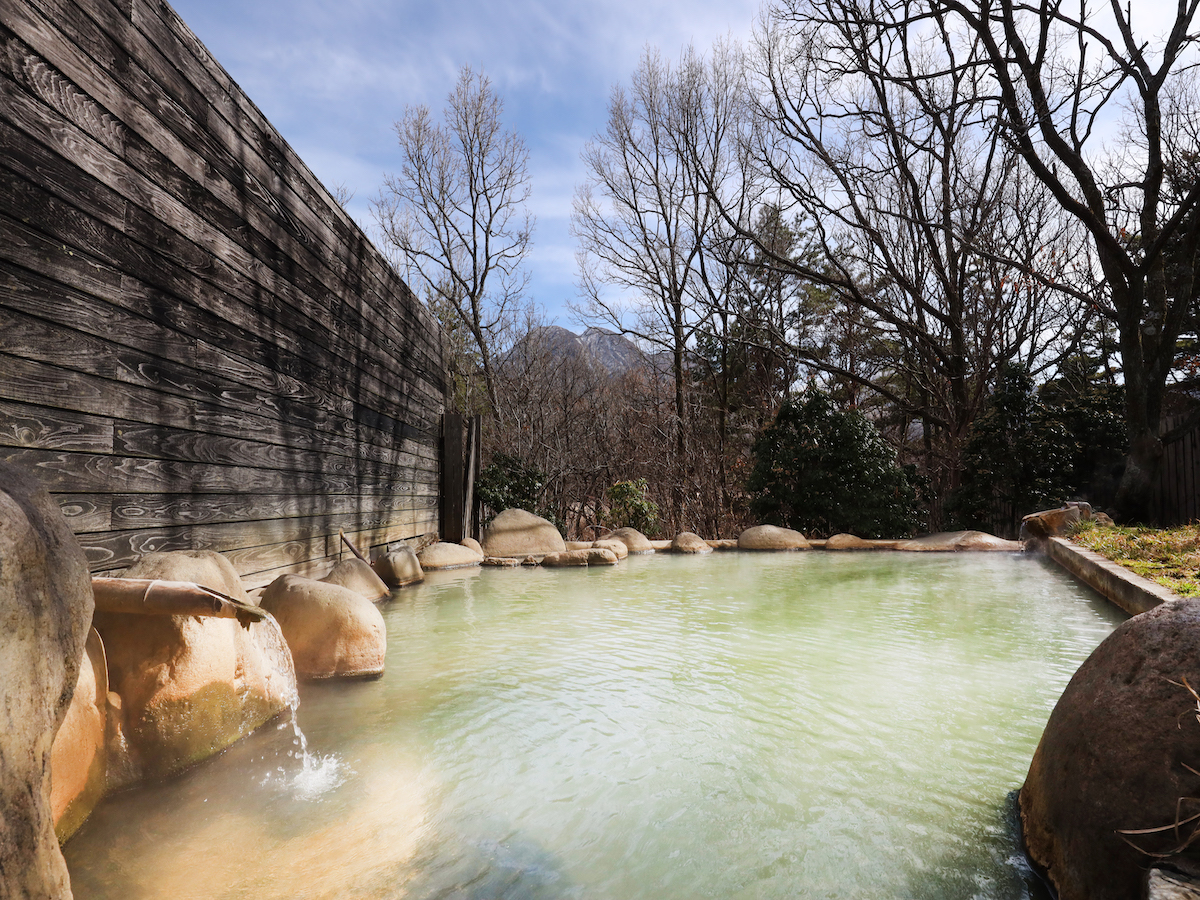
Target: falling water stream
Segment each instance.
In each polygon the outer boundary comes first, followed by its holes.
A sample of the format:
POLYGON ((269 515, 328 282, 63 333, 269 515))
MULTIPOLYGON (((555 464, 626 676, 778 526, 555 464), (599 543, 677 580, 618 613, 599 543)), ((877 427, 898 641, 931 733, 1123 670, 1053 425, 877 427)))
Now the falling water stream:
POLYGON ((436 574, 383 606, 389 645, 386 675, 374 681, 301 685, 297 724, 269 727, 181 777, 108 798, 65 848, 76 898, 603 898, 1015 898, 1043 896, 1020 856, 1011 792, 1020 786, 1049 711, 1077 666, 1123 616, 1044 561, 1006 554, 810 553, 631 558, 617 567, 580 570, 464 570, 436 574))

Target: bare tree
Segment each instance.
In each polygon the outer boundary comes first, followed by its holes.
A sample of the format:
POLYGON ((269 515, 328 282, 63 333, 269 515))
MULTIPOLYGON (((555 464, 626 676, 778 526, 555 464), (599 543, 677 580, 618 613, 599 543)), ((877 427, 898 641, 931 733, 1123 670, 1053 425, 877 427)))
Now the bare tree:
POLYGON ((1087 301, 1101 305, 1117 328, 1126 395, 1126 419, 1131 446, 1117 498, 1118 511, 1128 518, 1146 518, 1163 448, 1158 432, 1166 383, 1176 360, 1177 340, 1196 298, 1195 268, 1200 236, 1200 179, 1172 190, 1170 168, 1198 150, 1191 124, 1199 111, 1190 88, 1197 60, 1197 37, 1192 30, 1199 0, 1177 0, 1167 23, 1155 22, 1147 5, 1051 1, 1035 4, 1000 0, 929 0, 918 5, 896 3, 887 13, 898 32, 933 25, 949 37, 961 29, 980 49, 973 62, 992 85, 996 119, 1007 141, 1060 205, 1083 226, 1092 241, 1106 290, 1087 301), (1167 251, 1174 244, 1177 264, 1168 272, 1167 251), (1134 19, 1144 15, 1140 34, 1134 19))
MULTIPOLYGON (((573 229, 578 241, 582 292, 588 302, 585 313, 670 353, 674 386, 673 454, 679 468, 674 482, 682 492, 688 429, 688 352, 697 329, 728 288, 727 261, 719 250, 724 222, 709 188, 721 182, 736 153, 735 132, 727 126, 742 99, 740 52, 733 46, 718 47, 708 61, 693 50, 685 51, 677 67, 664 62, 656 52, 647 51, 627 90, 615 88, 610 101, 608 126, 582 152, 589 177, 576 194, 573 229), (613 297, 613 289, 633 294, 613 297)), ((678 492, 672 504, 677 517, 682 515, 684 496, 678 492)))
POLYGON ((1058 286, 1068 265, 1069 232, 1053 206, 1022 182, 1019 160, 991 126, 981 73, 969 64, 976 50, 936 30, 901 32, 887 27, 875 0, 785 0, 771 8, 758 39, 762 128, 754 134, 763 175, 781 190, 783 206, 798 215, 814 239, 815 256, 783 257, 752 233, 766 265, 830 288, 836 307, 825 328, 810 332, 796 347, 804 363, 846 384, 859 384, 923 427, 926 465, 940 494, 954 486, 960 446, 1002 363, 1019 358, 1036 368, 1054 359, 1064 306, 1058 286))
POLYGON ((521 266, 530 247, 533 220, 526 206, 530 194, 527 148, 518 133, 502 128, 503 102, 484 75, 464 66, 444 111, 444 124, 435 124, 428 106, 408 107, 402 119, 395 123, 402 159, 400 173, 387 176, 380 197, 373 202, 373 213, 388 245, 396 254, 406 280, 445 314, 457 319, 470 336, 478 357, 491 410, 497 410, 494 356, 498 334, 508 326, 529 279, 521 266))

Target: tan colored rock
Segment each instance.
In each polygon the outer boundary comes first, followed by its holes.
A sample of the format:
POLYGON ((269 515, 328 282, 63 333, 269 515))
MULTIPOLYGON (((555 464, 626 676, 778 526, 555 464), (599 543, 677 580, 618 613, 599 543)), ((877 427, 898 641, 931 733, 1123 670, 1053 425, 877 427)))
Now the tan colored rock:
POLYGON ((602 539, 592 543, 590 547, 601 549, 606 549, 612 552, 617 556, 618 560, 626 558, 630 552, 627 545, 621 540, 602 539))
POLYGON ((725 552, 739 549, 737 539, 710 539, 707 542, 714 551, 720 551, 725 552))
POLYGON ((565 548, 568 550, 577 550, 590 549, 593 545, 594 542, 588 541, 565 541, 565 548))
POLYGON ((1083 509, 1079 506, 1066 506, 1061 508, 1042 511, 1024 515, 1020 529, 1020 540, 1025 541, 1044 541, 1050 537, 1063 536, 1081 521, 1091 518, 1090 505, 1083 509))
POLYGON ((422 570, 438 570, 481 565, 484 556, 460 544, 439 541, 424 548, 416 554, 422 570))
MULTIPOLYGON (((122 717, 112 725, 119 730, 128 759, 109 759, 109 765, 137 777, 158 778, 175 773, 222 750, 290 707, 296 691, 291 658, 276 621, 268 619, 243 628, 235 619, 97 612, 93 622, 103 641, 108 662, 110 689, 121 697, 122 717)), ((211 551, 176 551, 147 554, 125 573, 127 577, 193 582, 249 603, 249 598, 229 560, 211 551)))
POLYGON ((1020 542, 1007 540, 979 531, 961 531, 937 533, 897 542, 894 549, 909 552, 1013 551, 1023 551, 1023 546, 1020 542))
POLYGON ((746 529, 739 535, 738 546, 741 550, 764 551, 780 551, 807 550, 811 548, 803 534, 794 530, 772 525, 757 525, 746 529))
POLYGON ((332 584, 352 590, 373 602, 386 598, 390 592, 387 585, 368 563, 355 557, 341 560, 326 576, 319 580, 325 583, 332 584))
POLYGON ((515 558, 505 557, 484 557, 482 565, 491 567, 516 568, 522 566, 522 561, 515 558))
POLYGON ((625 544, 629 553, 635 555, 653 553, 655 549, 649 540, 642 533, 631 527, 623 527, 615 530, 605 536, 604 540, 617 540, 625 544))
POLYGON ((587 555, 587 562, 589 566, 600 565, 616 565, 619 559, 616 553, 610 549, 594 547, 584 551, 587 555))
POLYGON ((670 552, 673 548, 673 540, 653 540, 649 541, 652 552, 670 552))
POLYGON ((1115 525, 1114 521, 1106 512, 1096 512, 1093 516, 1094 521, 1101 527, 1111 527, 1115 525))
POLYGON ((541 565, 550 568, 588 566, 591 549, 578 549, 576 550, 565 550, 548 554, 542 558, 541 565))
POLYGON ((407 545, 402 545, 376 559, 373 564, 374 571, 389 588, 398 588, 423 581, 424 574, 416 553, 407 545))
POLYGON ((714 552, 707 542, 694 533, 688 532, 682 532, 675 537, 670 546, 671 552, 687 554, 704 554, 714 552))
POLYGON ((898 541, 888 540, 863 539, 849 533, 843 533, 832 536, 825 541, 824 549, 832 551, 879 550, 887 550, 896 549, 898 541))
POLYGON ((78 681, 94 605, 85 555, 56 504, 35 479, 17 467, 0 463, 0 683, 3 694, 0 716, 0 896, 16 898, 71 898, 68 872, 55 835, 51 799, 51 749, 54 736, 64 720, 78 681))
POLYGON ((540 565, 540 560, 534 556, 530 555, 525 557, 521 560, 521 565, 527 567, 536 567, 540 565))
POLYGON ((461 541, 462 546, 464 546, 474 551, 482 556, 485 555, 480 542, 468 536, 461 541))
POLYGON ((269 585, 262 595, 261 604, 278 621, 291 652, 297 676, 310 679, 374 676, 383 673, 386 651, 386 627, 379 609, 359 593, 338 585, 294 575, 282 575, 269 585))
POLYGON ((549 553, 560 552, 567 550, 564 540, 554 525, 547 520, 521 509, 508 509, 498 514, 485 530, 482 543, 485 555, 503 557, 523 557, 527 555, 543 556, 549 553))
POLYGON ((87 818, 105 792, 107 771, 106 720, 108 687, 106 663, 101 638, 93 627, 89 634, 77 684, 66 716, 53 742, 51 753, 51 803, 55 824, 55 831, 60 843, 66 841, 87 818))

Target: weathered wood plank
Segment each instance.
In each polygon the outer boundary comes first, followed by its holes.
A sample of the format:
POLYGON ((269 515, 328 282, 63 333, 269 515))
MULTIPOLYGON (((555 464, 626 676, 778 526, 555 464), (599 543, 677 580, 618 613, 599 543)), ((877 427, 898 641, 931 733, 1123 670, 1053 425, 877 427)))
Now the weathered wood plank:
POLYGON ((436 509, 438 499, 435 490, 425 494, 415 493, 402 495, 266 494, 110 494, 112 528, 126 530, 220 523, 273 518, 298 518, 316 516, 380 515, 387 513, 436 509))
MULTIPOLYGON (((373 439, 375 444, 383 444, 388 436, 376 434, 350 420, 332 419, 325 421, 316 412, 306 419, 306 409, 283 406, 290 414, 284 419, 270 419, 223 408, 220 404, 192 401, 148 389, 65 369, 34 360, 0 354, 0 399, 50 407, 54 403, 70 404, 70 412, 99 417, 110 416, 125 433, 126 451, 133 455, 160 455, 152 443, 134 446, 132 442, 148 440, 138 424, 168 429, 158 439, 176 447, 186 438, 173 436, 171 429, 208 435, 210 448, 220 447, 222 436, 230 442, 227 454, 231 460, 239 441, 261 443, 260 455, 287 460, 289 451, 302 454, 304 459, 323 459, 316 471, 379 471, 411 460, 414 466, 428 467, 432 456, 432 446, 421 447, 415 440, 390 442, 406 449, 376 447, 373 453, 358 453, 373 439)), ((110 439, 109 452, 122 452, 110 439)))
POLYGON ((0 0, 0 234, 0 457, 32 471, 53 492, 98 570, 118 570, 149 550, 207 548, 225 552, 241 573, 271 578, 283 567, 322 571, 344 553, 336 534, 342 528, 364 547, 417 538, 438 528, 439 443, 446 382, 437 323, 310 171, 169 7, 157 0, 0 0))
MULTIPOLYGON (((93 453, 111 453, 113 448, 113 424, 104 417, 87 415, 34 404, 0 401, 0 446, 53 450, 69 450, 93 453)), ((4 358, 0 356, 0 385, 9 379, 9 370, 4 364, 4 358)))
POLYGON ((118 485, 126 493, 302 493, 413 495, 426 493, 426 474, 406 471, 392 481, 359 479, 353 476, 308 473, 152 459, 24 449, 0 448, 0 459, 27 468, 53 493, 106 493, 118 485))
POLYGON ((112 526, 112 498, 108 495, 54 494, 53 496, 73 532, 77 533, 108 531, 112 526))
MULTIPOLYGON (((142 134, 162 144, 169 133, 151 113, 111 81, 98 77, 99 70, 44 20, 28 9, 28 17, 15 17, 9 25, 42 41, 40 49, 51 53, 54 63, 68 70, 68 74, 102 96, 111 108, 120 109, 141 133, 124 133, 121 154, 104 145, 105 132, 90 136, 88 129, 97 120, 105 121, 103 113, 84 115, 79 122, 69 118, 85 104, 58 101, 67 89, 51 84, 44 99, 47 110, 32 109, 17 92, 9 91, 21 127, 40 126, 30 132, 51 146, 62 139, 85 147, 87 135, 96 140, 87 153, 77 154, 87 171, 104 184, 114 188, 147 215, 210 249, 223 262, 270 290, 280 291, 278 277, 283 275, 298 294, 316 301, 309 311, 351 310, 344 302, 336 307, 327 301, 347 288, 346 272, 338 273, 312 255, 311 249, 269 219, 256 215, 255 193, 221 180, 211 161, 196 160, 193 152, 176 141, 174 159, 163 155, 146 141, 142 134), (247 268, 249 259, 259 259, 267 268, 247 268), (226 188, 221 199, 214 194, 224 182, 226 188)), ((398 359, 406 355, 428 365, 435 350, 422 344, 415 330, 399 331, 385 318, 367 315, 354 324, 398 359)), ((22 77, 27 70, 40 72, 51 67, 17 39, 9 37, 10 57, 33 60, 9 67, 9 76, 22 77)), ((11 34, 0 26, 0 35, 11 34)))
MULTIPOLYGON (((170 550, 208 549, 224 554, 241 573, 295 564, 311 558, 331 555, 326 550, 330 538, 338 541, 338 530, 346 525, 332 518, 313 520, 278 520, 175 528, 83 533, 78 536, 93 571, 105 571, 128 566, 146 553, 170 550)), ((396 515, 389 524, 370 529, 347 529, 348 535, 424 533, 433 517, 427 511, 396 515)))
MULTIPOLYGON (((20 262, 38 265, 48 272, 59 270, 62 279, 84 282, 90 289, 105 293, 104 300, 118 299, 154 314, 153 324, 163 329, 159 334, 145 333, 145 346, 161 345, 167 354, 177 350, 186 358, 188 346, 193 347, 197 365, 223 366, 228 371, 243 371, 247 366, 257 372, 270 371, 223 356, 220 350, 190 336, 196 332, 211 335, 221 323, 209 313, 174 302, 152 292, 137 289, 137 283, 126 279, 123 290, 120 276, 108 277, 108 270, 80 250, 70 252, 18 224, 0 218, 9 240, 0 244, 0 256, 16 256, 20 262)), ((42 276, 0 260, 0 304, 36 313, 42 307, 56 321, 86 322, 93 318, 116 314, 133 335, 144 331, 125 318, 125 308, 113 310, 84 294, 65 287, 57 288, 64 297, 51 300, 56 283, 52 277, 42 276), (72 303, 80 304, 76 313, 72 303)), ((258 342, 247 336, 225 337, 242 351, 273 362, 287 371, 276 376, 284 389, 271 392, 308 410, 314 395, 299 385, 311 383, 321 385, 319 399, 329 398, 334 406, 334 383, 320 353, 314 350, 307 361, 258 342)), ((380 451, 374 451, 370 435, 364 435, 354 454, 386 453, 389 446, 420 454, 432 438, 407 443, 393 435, 384 436, 380 451)), ((259 377, 260 387, 269 391, 272 386, 270 374, 259 377)), ((335 441, 330 452, 345 452, 335 441)))
MULTIPOLYGON (((275 305, 277 298, 248 290, 245 280, 229 274, 218 279, 221 290, 212 291, 211 275, 226 271, 194 245, 180 240, 164 256, 130 239, 124 232, 124 222, 115 225, 92 216, 91 211, 112 218, 103 196, 106 188, 84 178, 61 190, 72 197, 68 204, 7 167, 23 168, 27 174, 55 174, 55 163, 49 155, 38 164, 24 160, 27 154, 38 155, 40 149, 0 121, 0 139, 7 151, 0 169, 0 202, 13 216, 38 223, 38 232, 13 219, 2 224, 13 240, 0 248, 1 257, 57 280, 80 268, 74 257, 87 258, 92 269, 105 263, 165 292, 153 294, 156 301, 178 307, 186 306, 179 298, 216 300, 217 331, 198 335, 216 343, 233 324, 274 339, 294 335, 303 342, 292 351, 302 359, 316 359, 343 377, 341 387, 353 382, 363 402, 376 405, 423 428, 433 428, 437 390, 418 379, 401 377, 381 366, 375 357, 364 356, 368 348, 350 346, 333 332, 307 324, 275 305), (210 277, 206 281, 191 273, 189 267, 210 277), (353 357, 366 366, 360 369, 351 362, 353 357), (396 384, 407 385, 406 391, 394 391, 396 384), (244 295, 244 303, 237 303, 235 295, 244 295)), ((126 279, 122 291, 144 293, 126 279)), ((69 179, 68 171, 60 171, 59 180, 69 179)), ((157 243, 168 240, 159 232, 157 243)))
POLYGON ((390 480, 396 473, 408 471, 437 472, 436 460, 396 451, 386 460, 376 458, 360 459, 325 452, 319 440, 314 440, 304 449, 299 440, 290 447, 222 435, 157 426, 117 424, 114 436, 114 453, 127 456, 151 456, 163 459, 276 469, 291 472, 336 474, 373 480, 390 480))

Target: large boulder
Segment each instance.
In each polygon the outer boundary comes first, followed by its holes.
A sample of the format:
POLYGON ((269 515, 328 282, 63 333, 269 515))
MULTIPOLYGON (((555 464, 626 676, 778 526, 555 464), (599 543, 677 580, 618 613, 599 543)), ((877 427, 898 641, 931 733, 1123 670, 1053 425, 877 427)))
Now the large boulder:
POLYGON ((94 606, 86 558, 56 504, 35 479, 15 467, 0 463, 0 680, 4 698, 0 706, 0 895, 16 898, 71 898, 67 869, 55 834, 51 798, 51 761, 53 737, 65 719, 77 683, 94 606))
POLYGON ((422 570, 429 570, 448 569, 480 565, 484 557, 473 550, 460 544, 444 542, 437 542, 425 547, 416 554, 422 570))
POLYGON ((294 575, 283 575, 270 584, 262 593, 261 604, 278 622, 291 652, 297 676, 310 679, 375 676, 383 673, 386 653, 386 626, 378 608, 358 592, 338 585, 294 575))
MULTIPOLYGON (((132 778, 156 778, 175 773, 222 750, 289 708, 295 697, 295 676, 287 649, 276 621, 269 619, 243 627, 237 620, 224 618, 97 612, 93 621, 104 643, 109 669, 109 688, 119 696, 121 714, 113 726, 119 730, 129 758, 109 761, 132 778)), ((213 551, 174 551, 147 554, 125 572, 126 577, 194 582, 247 603, 251 601, 230 562, 213 551)))
POLYGON ((615 530, 605 536, 603 540, 616 540, 625 544, 629 553, 635 555, 653 553, 655 549, 645 535, 633 528, 626 526, 615 530))
POLYGON ((51 754, 52 777, 51 802, 57 835, 60 842, 65 842, 87 818, 105 792, 107 769, 107 702, 108 690, 107 669, 103 645, 98 633, 92 628, 88 637, 85 656, 68 712, 54 739, 51 754))
POLYGON ((771 525, 757 525, 744 530, 738 537, 738 550, 767 551, 809 550, 810 546, 804 535, 794 530, 771 525))
POLYGON ((712 548, 705 540, 694 533, 688 532, 682 532, 675 537, 671 543, 670 548, 671 552, 686 554, 704 554, 713 552, 712 548))
POLYGON ((565 551, 566 545, 561 535, 551 522, 522 509, 508 509, 498 514, 485 530, 482 543, 485 556, 520 558, 529 555, 541 556, 546 554, 565 551))
POLYGON ((950 552, 973 551, 1020 551, 1024 546, 1018 541, 1005 540, 990 534, 978 531, 960 531, 936 533, 896 542, 894 549, 909 552, 950 552))
POLYGON ((1055 509, 1041 511, 1025 515, 1022 520, 1019 536, 1022 541, 1044 542, 1051 537, 1064 535, 1080 522, 1092 518, 1090 505, 1074 504, 1055 509))
POLYGON ((389 595, 389 587, 367 562, 355 557, 340 561, 326 576, 319 580, 325 583, 336 585, 354 591, 371 601, 380 601, 389 595))
POLYGON ((1171 868, 1196 878, 1200 869, 1200 829, 1194 821, 1167 828, 1196 814, 1200 789, 1200 699, 1194 689, 1200 688, 1200 599, 1167 603, 1124 622, 1099 646, 1075 673, 1051 714, 1020 794, 1019 803, 1027 851, 1056 887, 1060 900, 1123 900, 1140 896, 1146 868, 1161 858, 1171 868))
POLYGON ((373 563, 374 570, 389 588, 398 588, 423 581, 424 575, 420 562, 412 548, 407 545, 402 545, 376 559, 373 563))

